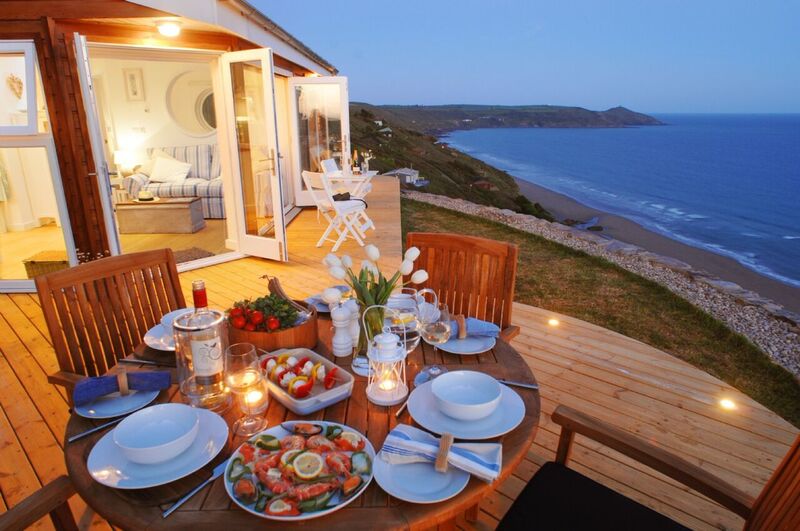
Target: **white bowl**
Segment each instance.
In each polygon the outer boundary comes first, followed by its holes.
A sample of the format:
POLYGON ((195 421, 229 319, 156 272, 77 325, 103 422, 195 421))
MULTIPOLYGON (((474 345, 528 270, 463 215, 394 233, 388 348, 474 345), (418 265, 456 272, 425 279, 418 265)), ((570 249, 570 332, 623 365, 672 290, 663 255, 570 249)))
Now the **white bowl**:
POLYGON ((129 461, 142 464, 153 464, 166 461, 179 455, 193 443, 199 430, 199 418, 196 411, 188 405, 169 403, 156 405, 135 412, 121 422, 113 431, 113 439, 129 461))
POLYGON ((431 386, 431 391, 441 412, 450 417, 460 420, 475 420, 484 418, 492 414, 497 408, 501 399, 501 386, 493 376, 473 371, 453 371, 442 374, 433 380, 431 386))
POLYGON ((160 321, 163 327, 171 334, 173 333, 173 324, 177 317, 186 313, 194 312, 194 308, 181 308, 168 313, 163 316, 160 321))

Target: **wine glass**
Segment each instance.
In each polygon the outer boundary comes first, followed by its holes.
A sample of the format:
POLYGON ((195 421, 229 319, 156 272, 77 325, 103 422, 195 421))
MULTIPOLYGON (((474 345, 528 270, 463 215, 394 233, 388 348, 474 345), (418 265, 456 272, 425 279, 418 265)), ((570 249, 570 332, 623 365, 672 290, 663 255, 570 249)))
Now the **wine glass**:
POLYGON ((268 405, 268 391, 262 374, 258 366, 258 354, 254 345, 247 343, 236 343, 227 348, 225 354, 225 377, 226 383, 236 397, 240 407, 245 416, 237 420, 233 427, 234 433, 241 436, 250 436, 264 430, 267 426, 267 420, 262 416, 268 405))
POLYGON ((427 303, 424 307, 419 310, 419 317, 421 324, 421 333, 422 337, 426 342, 434 347, 434 353, 437 353, 437 346, 446 342, 450 339, 451 329, 450 316, 448 306, 444 303, 427 303))
POLYGON ((387 306, 394 311, 387 312, 385 322, 390 327, 390 331, 398 336, 405 341, 405 346, 407 354, 413 352, 419 344, 420 340, 420 329, 418 303, 418 293, 416 289, 412 288, 404 287, 392 293, 387 302, 387 306))

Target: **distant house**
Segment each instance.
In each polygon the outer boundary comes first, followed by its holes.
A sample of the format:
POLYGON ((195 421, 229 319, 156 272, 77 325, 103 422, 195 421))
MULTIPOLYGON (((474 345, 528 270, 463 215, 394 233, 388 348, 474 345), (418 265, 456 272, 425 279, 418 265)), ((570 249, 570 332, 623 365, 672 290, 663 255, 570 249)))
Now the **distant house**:
POLYGON ((378 133, 380 133, 391 138, 393 130, 389 127, 385 127, 383 128, 378 130, 378 133))
POLYGON ((381 127, 383 126, 383 121, 381 120, 375 120, 373 121, 376 126, 381 127))
POLYGON ((487 181, 483 180, 480 180, 473 183, 474 187, 482 190, 491 191, 496 191, 499 189, 495 185, 487 181))
POLYGON ((395 176, 399 179, 401 183, 408 184, 414 184, 420 180, 419 175, 419 171, 409 168, 400 168, 384 173, 384 175, 391 176, 395 176))

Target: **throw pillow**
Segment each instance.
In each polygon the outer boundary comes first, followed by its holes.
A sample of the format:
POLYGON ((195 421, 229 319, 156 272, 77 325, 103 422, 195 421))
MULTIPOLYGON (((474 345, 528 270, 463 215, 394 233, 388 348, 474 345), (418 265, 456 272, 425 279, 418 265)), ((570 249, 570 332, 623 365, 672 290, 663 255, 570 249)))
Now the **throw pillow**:
POLYGON ((163 157, 157 157, 154 162, 152 171, 150 175, 150 182, 173 183, 180 183, 184 181, 192 167, 191 164, 179 161, 171 158, 163 157))
POLYGON ((176 160, 176 159, 159 148, 154 148, 149 157, 146 161, 135 168, 136 173, 141 173, 148 176, 152 173, 153 169, 156 159, 161 157, 176 160))

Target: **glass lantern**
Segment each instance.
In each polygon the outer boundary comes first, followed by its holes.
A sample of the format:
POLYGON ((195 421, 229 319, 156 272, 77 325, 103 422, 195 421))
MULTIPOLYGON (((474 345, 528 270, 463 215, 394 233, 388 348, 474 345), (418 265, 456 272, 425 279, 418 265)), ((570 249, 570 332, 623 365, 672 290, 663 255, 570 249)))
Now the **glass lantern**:
POLYGON ((397 335, 391 332, 387 325, 382 333, 376 335, 368 346, 367 355, 369 363, 369 372, 366 390, 367 397, 370 402, 383 406, 395 405, 403 401, 408 394, 408 387, 406 383, 406 365, 405 361, 407 354, 404 341, 397 335))

